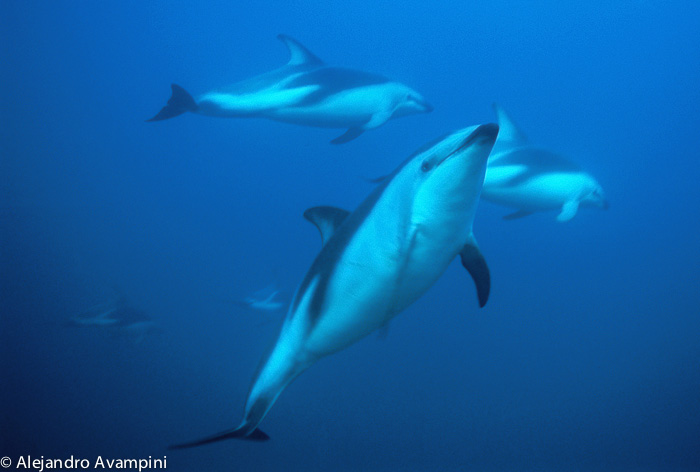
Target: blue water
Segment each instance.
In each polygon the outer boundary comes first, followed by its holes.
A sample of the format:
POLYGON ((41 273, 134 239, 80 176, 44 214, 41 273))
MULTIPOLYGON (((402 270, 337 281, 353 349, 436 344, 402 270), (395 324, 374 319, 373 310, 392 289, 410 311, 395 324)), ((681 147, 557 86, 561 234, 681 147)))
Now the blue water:
POLYGON ((1 3, 0 212, 0 431, 2 456, 143 458, 167 456, 167 470, 327 471, 332 470, 700 470, 700 191, 700 86, 700 5, 696 2, 456 2, 389 1, 49 2, 9 0, 1 3), (493 276, 489 304, 479 311, 472 281, 457 261, 423 297, 394 320, 386 339, 374 335, 312 367, 284 392, 261 426, 273 439, 266 444, 232 441, 185 451, 167 451, 165 446, 232 427, 239 422, 249 383, 259 359, 276 332, 280 316, 246 311, 228 302, 276 281, 288 294, 294 290, 321 246, 317 231, 301 217, 303 210, 320 203, 353 209, 373 188, 361 178, 387 174, 421 144, 454 129, 495 120, 491 107, 494 100, 506 107, 533 143, 565 154, 596 176, 612 202, 609 211, 585 209, 564 225, 547 212, 510 222, 500 219, 509 209, 486 203, 480 205, 474 229, 493 276), (342 147, 327 142, 343 132, 250 119, 216 119, 189 114, 161 123, 143 123, 166 103, 172 81, 197 94, 276 68, 288 59, 277 33, 293 35, 327 63, 379 73, 411 85, 435 106, 434 113, 396 119, 342 147), (118 289, 163 329, 140 342, 62 326, 67 319, 112 295, 118 289))

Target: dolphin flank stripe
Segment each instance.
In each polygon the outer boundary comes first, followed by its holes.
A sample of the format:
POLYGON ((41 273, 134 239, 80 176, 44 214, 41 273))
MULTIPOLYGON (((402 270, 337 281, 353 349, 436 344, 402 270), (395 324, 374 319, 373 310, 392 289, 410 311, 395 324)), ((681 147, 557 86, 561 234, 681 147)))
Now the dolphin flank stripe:
MULTIPOLYGON (((323 305, 327 284, 332 276, 335 265, 328 262, 340 259, 349 242, 370 213, 391 180, 387 179, 373 191, 370 195, 336 230, 333 236, 313 263, 303 280, 297 293, 304 293, 313 279, 318 278, 318 282, 311 303, 311 322, 315 323, 323 305)), ((293 305, 293 312, 298 308, 299 300, 296 296, 293 305)), ((308 328, 313 329, 313 325, 308 328)))
MULTIPOLYGON (((327 283, 332 275, 333 264, 328 264, 328 261, 340 258, 347 245, 381 197, 393 178, 412 160, 418 155, 431 148, 451 134, 451 132, 422 146, 401 163, 394 171, 383 179, 369 196, 345 220, 336 230, 333 237, 329 242, 330 246, 318 256, 302 281, 297 293, 304 293, 313 279, 319 277, 319 282, 311 305, 313 312, 312 320, 315 321, 322 305, 327 283)), ((298 308, 299 298, 295 295, 292 305, 292 312, 298 308)))
POLYGON ((490 168, 496 169, 500 167, 511 166, 522 166, 523 170, 508 180, 507 185, 518 185, 528 181, 539 176, 544 172, 551 173, 574 174, 581 173, 582 169, 578 164, 567 160, 552 152, 544 150, 538 150, 534 154, 530 148, 517 149, 495 160, 490 164, 490 168))
POLYGON ((326 68, 316 69, 300 75, 296 78, 288 83, 286 88, 293 88, 317 84, 321 84, 321 88, 317 91, 310 94, 302 101, 299 104, 299 106, 310 105, 320 102, 329 97, 349 89, 353 89, 375 85, 389 83, 388 79, 382 76, 355 70, 336 67, 324 67, 326 68))
POLYGON ((515 149, 502 156, 499 156, 491 162, 489 162, 489 167, 494 167, 514 165, 526 165, 534 170, 543 170, 559 172, 579 172, 582 170, 581 166, 574 162, 566 159, 556 153, 543 149, 527 147, 529 148, 523 148, 515 149), (531 151, 537 151, 536 155, 531 151))
POLYGON ((245 79, 233 84, 226 85, 215 89, 198 97, 198 100, 212 92, 221 94, 238 95, 254 94, 262 90, 273 88, 278 84, 289 78, 290 74, 295 73, 294 69, 298 69, 296 73, 300 73, 305 71, 307 67, 301 66, 285 66, 285 67, 261 74, 260 75, 245 79))

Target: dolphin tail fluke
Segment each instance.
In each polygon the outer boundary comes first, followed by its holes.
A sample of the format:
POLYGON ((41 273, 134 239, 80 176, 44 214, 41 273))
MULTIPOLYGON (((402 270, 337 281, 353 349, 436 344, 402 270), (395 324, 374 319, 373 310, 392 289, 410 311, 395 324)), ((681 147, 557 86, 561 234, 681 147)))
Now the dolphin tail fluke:
POLYGON ((274 349, 261 367, 261 371, 257 374, 252 386, 246 404, 244 419, 238 427, 196 440, 184 443, 169 446, 169 449, 181 449, 195 447, 229 439, 238 439, 254 441, 265 441, 270 439, 268 435, 259 429, 258 426, 283 390, 303 369, 299 368, 294 364, 274 362, 269 362, 270 358, 277 360, 274 349))
POLYGON ((240 439, 260 442, 269 440, 270 438, 267 434, 257 428, 248 434, 245 434, 248 429, 245 424, 237 428, 224 431, 207 437, 192 441, 168 446, 168 449, 173 450, 191 448, 229 439, 240 439))
POLYGON ((360 136, 364 131, 364 129, 357 127, 353 127, 348 129, 345 133, 338 137, 330 141, 333 144, 343 144, 353 140, 360 136))
POLYGON ((196 102, 190 94, 177 84, 171 84, 172 94, 165 107, 164 107, 153 117, 145 121, 150 122, 159 121, 169 119, 180 115, 186 112, 192 112, 196 111, 198 107, 196 102))

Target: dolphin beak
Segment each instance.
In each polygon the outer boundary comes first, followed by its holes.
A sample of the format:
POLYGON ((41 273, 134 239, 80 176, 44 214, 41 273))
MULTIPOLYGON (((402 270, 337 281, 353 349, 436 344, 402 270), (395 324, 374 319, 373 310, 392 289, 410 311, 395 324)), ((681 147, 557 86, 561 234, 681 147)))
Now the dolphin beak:
POLYGON ((493 143, 495 141, 499 131, 499 125, 492 123, 479 125, 474 131, 472 131, 460 145, 441 160, 438 164, 439 165, 454 155, 473 144, 478 140, 489 140, 493 143))
POLYGON ((424 112, 427 113, 431 112, 435 109, 434 108, 430 103, 424 101, 422 104, 424 109, 424 112))
POLYGON ((610 205, 608 200, 606 199, 605 198, 602 202, 602 209, 607 210, 609 209, 610 205))
POLYGON ((484 138, 494 140, 496 139, 499 131, 499 126, 494 123, 489 123, 487 124, 482 124, 474 131, 470 137, 477 138, 484 138))
POLYGON ((494 143, 496 139, 499 131, 499 125, 492 123, 487 123, 479 126, 467 137, 463 143, 455 152, 460 150, 469 146, 478 140, 490 140, 494 143))

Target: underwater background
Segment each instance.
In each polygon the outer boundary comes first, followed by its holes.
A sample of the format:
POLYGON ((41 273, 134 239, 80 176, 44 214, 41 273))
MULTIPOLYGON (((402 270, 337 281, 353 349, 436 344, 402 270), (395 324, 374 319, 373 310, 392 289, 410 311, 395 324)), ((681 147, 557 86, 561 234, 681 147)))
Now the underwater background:
POLYGON ((700 470, 700 133, 700 3, 690 1, 536 2, 349 1, 71 2, 5 1, 0 4, 2 70, 0 140, 0 456, 162 458, 172 471, 485 470, 700 470), (264 444, 233 440, 186 451, 166 451, 167 445, 237 426, 251 377, 284 315, 253 312, 230 302, 275 282, 289 298, 321 247, 317 230, 301 217, 306 208, 322 204, 354 209, 374 187, 364 179, 387 174, 422 144, 453 130, 495 120, 492 102, 503 104, 534 144, 560 152, 595 175, 611 202, 610 210, 582 209, 571 222, 557 223, 554 211, 503 222, 510 208, 480 203, 474 230, 493 277, 488 306, 479 310, 472 281, 457 261, 425 295, 392 322, 387 337, 373 335, 310 368, 283 393, 260 427, 273 438, 264 444), (252 119, 217 119, 187 114, 164 123, 144 123, 168 100, 171 81, 196 94, 284 65, 289 56, 276 34, 292 35, 327 63, 379 73, 413 86, 436 108, 432 113, 394 120, 341 147, 328 142, 342 132, 252 119), (65 321, 114 295, 121 292, 161 328, 138 342, 96 330, 65 328, 65 321))

